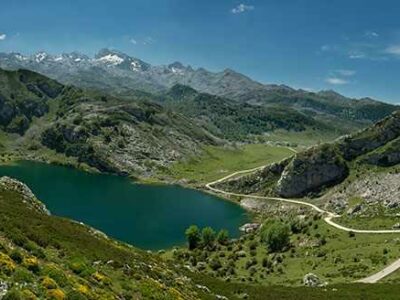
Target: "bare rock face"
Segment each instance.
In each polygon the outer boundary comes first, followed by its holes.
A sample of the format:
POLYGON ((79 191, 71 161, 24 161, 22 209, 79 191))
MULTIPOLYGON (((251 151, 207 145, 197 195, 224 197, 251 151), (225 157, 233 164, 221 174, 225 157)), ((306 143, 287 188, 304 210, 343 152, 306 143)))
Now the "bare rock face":
POLYGON ((0 178, 0 187, 6 190, 14 191, 19 193, 19 194, 23 196, 23 202, 30 206, 33 209, 41 213, 49 215, 51 214, 43 203, 39 201, 27 185, 15 179, 5 176, 0 178))
POLYGON ((339 141, 338 145, 343 155, 346 160, 351 160, 359 156, 374 150, 392 141, 400 136, 400 111, 396 111, 390 116, 384 119, 370 127, 360 132, 351 136, 346 137, 339 141))
POLYGON ((395 174, 387 173, 373 173, 353 181, 347 185, 345 189, 341 186, 336 187, 326 195, 320 199, 327 200, 328 205, 328 209, 338 207, 342 208, 334 211, 343 212, 347 208, 347 213, 351 215, 361 214, 369 207, 375 207, 378 205, 388 209, 397 208, 400 206, 400 174, 396 173, 395 174), (348 207, 348 199, 355 197, 359 198, 361 203, 352 207, 348 207))
POLYGON ((274 185, 277 181, 281 175, 284 169, 289 163, 291 159, 285 159, 283 161, 269 165, 262 169, 252 174, 246 175, 219 183, 215 185, 216 187, 227 191, 236 192, 247 194, 258 193, 256 192, 263 191, 266 195, 270 190, 272 191, 274 185))
POLYGON ((346 164, 340 156, 331 145, 326 145, 325 147, 319 148, 313 148, 295 157, 285 169, 277 184, 276 191, 280 196, 287 197, 296 197, 305 195, 306 193, 318 190, 325 186, 332 185, 341 181, 347 177, 348 173, 348 168, 346 164))

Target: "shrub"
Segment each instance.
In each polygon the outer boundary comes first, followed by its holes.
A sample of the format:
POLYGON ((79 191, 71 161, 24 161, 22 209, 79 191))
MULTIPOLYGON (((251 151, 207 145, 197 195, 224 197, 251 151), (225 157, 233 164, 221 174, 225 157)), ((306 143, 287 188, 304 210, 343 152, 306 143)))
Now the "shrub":
POLYGON ((249 244, 249 249, 252 250, 256 250, 258 244, 257 241, 251 241, 249 244))
POLYGON ((189 250, 192 250, 198 247, 201 239, 200 232, 197 226, 195 225, 191 225, 190 227, 186 229, 185 233, 188 243, 189 250))
POLYGON ((222 266, 222 265, 219 259, 218 258, 214 258, 210 260, 209 263, 210 268, 215 271, 221 268, 222 266))
POLYGON ((43 287, 45 287, 47 289, 55 289, 57 288, 57 284, 54 280, 47 276, 45 276, 42 280, 41 282, 43 287))
POLYGON ((17 250, 13 250, 10 255, 11 258, 14 262, 18 264, 22 263, 22 262, 24 258, 21 252, 17 250))
POLYGON ((53 300, 62 300, 66 299, 66 296, 64 292, 60 289, 51 289, 53 290, 49 290, 47 294, 47 298, 53 300))
POLYGON ((228 243, 229 239, 229 232, 227 230, 223 229, 221 230, 220 230, 217 236, 217 240, 219 244, 224 245, 226 245, 228 243))
POLYGON ((74 291, 69 291, 67 294, 67 299, 70 300, 87 300, 88 298, 84 295, 81 293, 77 291, 72 290, 74 291))
POLYGON ((8 255, 1 253, 0 254, 0 273, 3 273, 9 276, 10 275, 14 272, 15 268, 16 267, 14 262, 8 255))
POLYGON ((23 264, 28 270, 33 272, 34 273, 38 273, 39 271, 40 270, 38 261, 36 257, 28 257, 30 258, 25 258, 23 264))
POLYGON ((290 231, 288 226, 279 222, 275 222, 271 224, 266 224, 264 231, 262 233, 262 238, 263 240, 266 244, 269 250, 273 252, 281 251, 286 247, 289 245, 290 239, 290 231))
POLYGON ((32 273, 24 268, 18 267, 15 271, 13 275, 13 281, 19 283, 31 283, 33 282, 35 277, 34 276, 32 273))
POLYGON ((211 249, 214 247, 214 244, 216 236, 215 231, 210 227, 206 227, 202 230, 201 235, 201 240, 203 247, 205 247, 211 249))
POLYGON ((18 290, 14 289, 10 289, 2 299, 3 300, 24 300, 22 293, 18 290))
POLYGON ((59 286, 63 287, 67 283, 68 279, 64 272, 55 266, 49 265, 47 265, 42 269, 41 274, 47 276, 55 281, 59 286))

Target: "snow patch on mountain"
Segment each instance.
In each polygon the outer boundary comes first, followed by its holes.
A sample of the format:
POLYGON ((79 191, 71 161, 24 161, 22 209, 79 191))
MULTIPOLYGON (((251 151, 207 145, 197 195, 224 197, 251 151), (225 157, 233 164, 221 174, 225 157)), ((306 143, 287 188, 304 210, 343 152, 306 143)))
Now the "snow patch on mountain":
POLYGON ((114 65, 112 66, 118 65, 124 62, 124 59, 119 56, 115 54, 109 54, 107 55, 106 55, 97 59, 98 61, 109 64, 110 65, 114 65))
POLYGON ((40 52, 36 54, 35 57, 35 61, 38 63, 42 62, 44 60, 48 57, 48 54, 44 52, 40 52))

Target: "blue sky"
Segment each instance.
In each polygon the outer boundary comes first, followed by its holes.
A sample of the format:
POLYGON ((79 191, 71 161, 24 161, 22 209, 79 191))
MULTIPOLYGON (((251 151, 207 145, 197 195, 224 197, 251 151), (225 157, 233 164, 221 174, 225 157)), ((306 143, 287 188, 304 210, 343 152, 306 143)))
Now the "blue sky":
POLYGON ((42 50, 57 53, 77 50, 92 55, 102 47, 115 48, 154 64, 166 64, 177 60, 195 67, 203 67, 217 71, 226 68, 232 68, 264 83, 280 83, 311 90, 334 89, 348 96, 357 97, 369 96, 400 104, 400 2, 393 0, 241 0, 237 1, 223 0, 116 0, 109 1, 91 0, 60 1, 50 0, 14 0, 2 2, 0 13, 0 51, 16 51, 28 54, 42 50))

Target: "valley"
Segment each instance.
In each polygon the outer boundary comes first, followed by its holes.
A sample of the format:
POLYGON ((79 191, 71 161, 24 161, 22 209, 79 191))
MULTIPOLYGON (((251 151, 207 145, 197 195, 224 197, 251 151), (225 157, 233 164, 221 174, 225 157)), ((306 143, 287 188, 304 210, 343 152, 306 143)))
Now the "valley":
POLYGON ((0 66, 18 70, 0 70, 0 175, 15 178, 23 183, 4 177, 0 197, 2 208, 0 234, 0 283, 6 282, 6 294, 16 298, 99 299, 265 299, 264 294, 279 295, 280 299, 296 299, 299 291, 310 299, 320 299, 322 293, 328 299, 352 299, 367 292, 371 299, 380 299, 383 292, 396 299, 397 271, 382 280, 376 288, 355 282, 379 271, 400 258, 398 231, 399 216, 398 189, 400 128, 398 106, 369 99, 350 99, 331 91, 308 92, 283 86, 261 84, 231 70, 215 73, 200 69, 195 70, 177 63, 169 66, 153 66, 119 52, 103 50, 93 59, 70 54, 55 58, 46 54, 15 61, 15 54, 0 55, 0 66))

